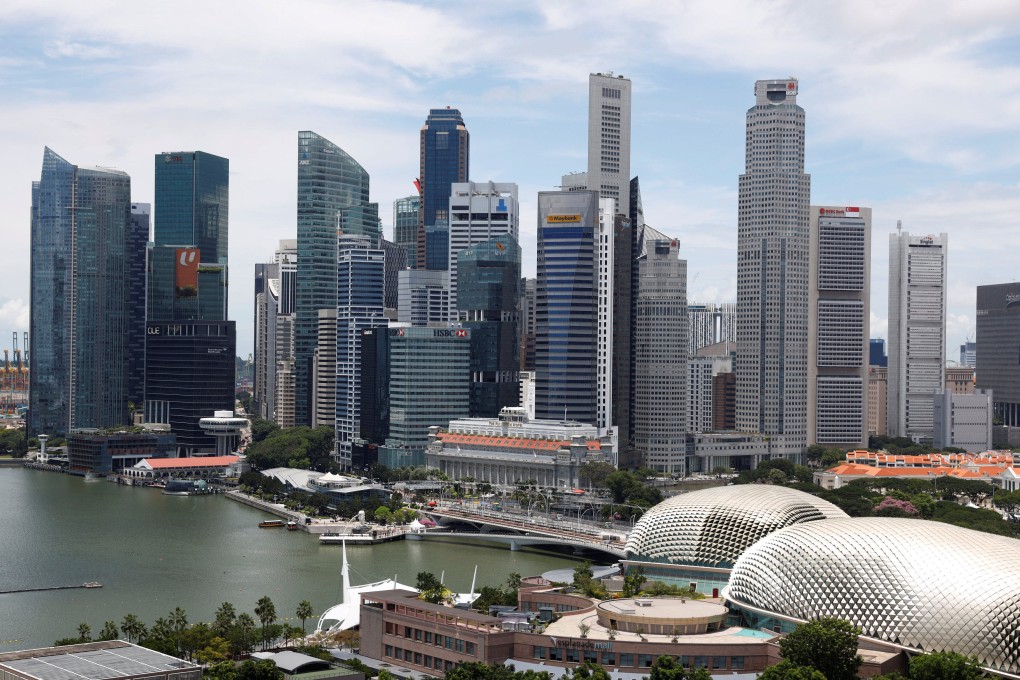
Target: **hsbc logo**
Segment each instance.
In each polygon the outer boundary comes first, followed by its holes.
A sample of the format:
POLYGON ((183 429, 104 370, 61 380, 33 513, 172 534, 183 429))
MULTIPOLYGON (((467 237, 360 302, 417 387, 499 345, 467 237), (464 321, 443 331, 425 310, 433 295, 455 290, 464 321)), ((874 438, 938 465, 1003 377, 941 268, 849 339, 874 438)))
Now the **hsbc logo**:
POLYGON ((445 337, 468 338, 468 331, 465 329, 454 329, 450 330, 444 329, 435 329, 433 332, 433 337, 445 337))

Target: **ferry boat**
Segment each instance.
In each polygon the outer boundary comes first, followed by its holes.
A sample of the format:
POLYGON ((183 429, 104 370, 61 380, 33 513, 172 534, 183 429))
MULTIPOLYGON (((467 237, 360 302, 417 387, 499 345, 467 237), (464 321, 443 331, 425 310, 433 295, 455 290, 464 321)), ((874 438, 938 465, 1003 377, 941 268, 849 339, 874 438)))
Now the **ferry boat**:
POLYGON ((287 523, 283 520, 267 520, 259 522, 258 526, 261 528, 275 528, 284 527, 287 523))
POLYGON ((294 531, 298 529, 298 525, 296 521, 292 520, 291 520, 286 523, 286 527, 288 531, 294 531))

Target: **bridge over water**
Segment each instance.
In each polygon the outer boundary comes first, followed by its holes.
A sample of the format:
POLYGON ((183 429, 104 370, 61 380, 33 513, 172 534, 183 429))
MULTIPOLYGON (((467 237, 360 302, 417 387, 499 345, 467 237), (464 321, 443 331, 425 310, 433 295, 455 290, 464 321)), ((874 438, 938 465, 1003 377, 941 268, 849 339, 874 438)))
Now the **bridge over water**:
POLYGON ((429 508, 427 513, 441 526, 459 523, 473 527, 473 531, 426 531, 419 533, 409 533, 404 537, 411 540, 439 540, 466 539, 491 541, 507 544, 513 551, 531 545, 558 545, 571 547, 578 551, 583 549, 599 551, 622 559, 625 555, 625 534, 617 530, 605 529, 589 523, 565 521, 557 522, 547 518, 488 511, 477 511, 448 507, 429 508))

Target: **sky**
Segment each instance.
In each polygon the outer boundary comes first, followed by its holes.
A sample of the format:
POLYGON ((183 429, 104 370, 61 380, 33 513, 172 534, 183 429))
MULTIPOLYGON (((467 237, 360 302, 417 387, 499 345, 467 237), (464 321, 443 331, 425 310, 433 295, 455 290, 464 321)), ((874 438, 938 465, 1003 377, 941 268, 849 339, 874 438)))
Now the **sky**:
POLYGON ((0 220, 0 348, 9 347, 11 331, 28 331, 31 181, 38 180, 45 145, 76 165, 116 167, 131 174, 133 201, 153 202, 154 156, 161 151, 201 150, 230 158, 230 318, 238 321, 238 355, 252 353, 253 264, 269 260, 280 239, 296 237, 297 131, 313 130, 347 150, 368 172, 387 236, 392 236, 392 201, 411 194, 418 171, 418 134, 430 107, 459 107, 471 135, 470 179, 519 183, 524 273, 535 275, 536 192, 558 186, 562 174, 586 168, 588 73, 612 71, 633 80, 631 171, 640 177, 646 223, 680 240, 689 271, 688 298, 692 303, 736 300, 737 180, 744 167, 744 126, 756 79, 798 77, 807 123, 806 171, 812 175, 811 204, 872 206, 872 337, 887 337, 888 237, 900 219, 906 232, 949 234, 947 358, 958 359, 958 345, 975 334, 975 285, 1015 281, 1020 247, 1020 4, 1014 0, 692 0, 437 2, 303 0, 273 1, 4 0, 0 7, 0 220))

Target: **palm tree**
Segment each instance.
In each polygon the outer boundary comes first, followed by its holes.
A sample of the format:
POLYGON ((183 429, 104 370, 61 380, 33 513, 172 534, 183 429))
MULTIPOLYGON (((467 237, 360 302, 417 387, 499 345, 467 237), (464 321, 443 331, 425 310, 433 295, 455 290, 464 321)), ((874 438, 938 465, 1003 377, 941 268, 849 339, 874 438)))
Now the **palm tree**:
POLYGON ((275 606, 268 596, 264 596, 257 601, 254 611, 262 625, 262 631, 263 651, 267 646, 267 627, 276 621, 277 615, 275 606))
POLYGON ((227 633, 234 624, 237 617, 235 607, 229 602, 223 602, 215 613, 212 627, 220 637, 225 637, 227 633))
POLYGON ((301 620, 302 626, 302 634, 305 634, 305 623, 307 619, 313 616, 313 611, 312 606, 308 600, 302 600, 297 607, 296 616, 301 620))
POLYGON ((117 640, 119 633, 117 625, 114 621, 106 621, 100 633, 100 640, 117 640))
POLYGON ((83 642, 87 642, 91 641, 91 627, 86 623, 84 622, 78 625, 78 635, 79 639, 83 642))
POLYGON ((129 614, 124 617, 120 627, 121 631, 128 641, 133 643, 138 640, 144 635, 145 627, 136 615, 129 614))

